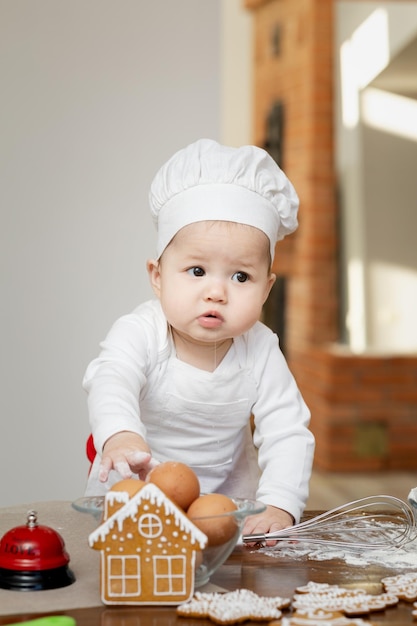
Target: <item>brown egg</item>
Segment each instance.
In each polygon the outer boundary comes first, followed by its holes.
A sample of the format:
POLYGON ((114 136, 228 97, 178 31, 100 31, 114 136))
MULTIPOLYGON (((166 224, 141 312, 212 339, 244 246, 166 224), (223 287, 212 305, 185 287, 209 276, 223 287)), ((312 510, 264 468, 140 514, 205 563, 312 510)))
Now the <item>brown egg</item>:
POLYGON ((172 461, 167 461, 155 466, 149 473, 146 480, 156 485, 179 507, 186 511, 190 505, 200 495, 200 486, 198 478, 194 471, 188 466, 180 462, 172 461))
POLYGON ((237 523, 233 515, 227 514, 238 509, 236 505, 229 497, 222 494, 207 494, 199 497, 192 503, 187 512, 187 515, 190 519, 208 538, 208 546, 214 546, 223 544, 230 540, 234 535, 237 530, 237 523))
POLYGON ((110 491, 114 491, 127 492, 131 498, 145 485, 145 482, 138 479, 130 478, 128 479, 124 479, 114 484, 110 489, 110 491))

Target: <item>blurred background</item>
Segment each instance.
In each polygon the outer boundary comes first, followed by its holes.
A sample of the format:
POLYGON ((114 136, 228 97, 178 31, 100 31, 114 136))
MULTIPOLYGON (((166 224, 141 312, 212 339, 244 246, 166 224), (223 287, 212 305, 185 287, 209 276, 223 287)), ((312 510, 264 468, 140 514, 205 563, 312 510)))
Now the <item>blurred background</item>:
POLYGON ((360 0, 188 0, 145 2, 141 0, 0 0, 0 147, 1 363, 0 506, 43 500, 73 500, 83 494, 88 468, 84 445, 89 432, 85 394, 81 386, 84 371, 114 320, 151 296, 144 264, 154 251, 155 234, 148 210, 148 188, 157 169, 173 152, 200 137, 210 137, 232 146, 253 143, 267 148, 293 181, 301 199, 299 231, 278 246, 274 268, 279 278, 264 314, 266 322, 279 333, 284 351, 312 413, 312 428, 318 440, 310 506, 320 508, 381 490, 376 478, 392 494, 406 497, 417 470, 417 254, 414 240, 417 229, 417 1, 367 2, 360 0))

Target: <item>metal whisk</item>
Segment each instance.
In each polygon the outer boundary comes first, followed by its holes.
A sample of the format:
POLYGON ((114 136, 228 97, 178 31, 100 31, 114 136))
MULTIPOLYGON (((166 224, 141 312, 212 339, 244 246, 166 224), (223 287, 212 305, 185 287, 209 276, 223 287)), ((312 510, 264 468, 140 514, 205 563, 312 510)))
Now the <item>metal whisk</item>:
POLYGON ((331 545, 355 550, 364 549, 377 549, 398 548, 413 540, 416 536, 416 522, 413 509, 407 503, 396 497, 384 495, 378 495, 359 499, 340 506, 288 528, 270 533, 245 535, 242 539, 244 543, 264 543, 268 540, 291 543, 295 542, 331 545))

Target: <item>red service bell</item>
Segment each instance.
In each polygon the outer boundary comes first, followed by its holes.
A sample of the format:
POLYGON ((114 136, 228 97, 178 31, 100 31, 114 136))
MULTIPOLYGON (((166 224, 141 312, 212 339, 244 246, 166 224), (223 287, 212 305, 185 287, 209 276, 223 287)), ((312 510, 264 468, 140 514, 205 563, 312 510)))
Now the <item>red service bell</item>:
POLYGON ((32 591, 58 588, 70 585, 76 580, 68 565, 70 559, 61 536, 52 528, 37 524, 37 515, 35 511, 29 511, 26 525, 18 526, 6 532, 0 541, 0 588, 12 590, 32 591))

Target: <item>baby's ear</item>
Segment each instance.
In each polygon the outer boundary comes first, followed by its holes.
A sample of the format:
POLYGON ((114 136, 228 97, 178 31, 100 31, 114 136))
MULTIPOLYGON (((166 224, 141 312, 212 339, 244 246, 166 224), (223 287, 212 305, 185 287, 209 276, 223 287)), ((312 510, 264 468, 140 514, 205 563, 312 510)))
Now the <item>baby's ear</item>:
POLYGON ((152 259, 147 261, 146 265, 149 277, 150 283, 155 294, 159 299, 160 295, 160 266, 159 261, 152 259))
POLYGON ((270 273, 267 283, 264 302, 266 301, 274 284, 276 280, 276 276, 274 273, 270 273))

